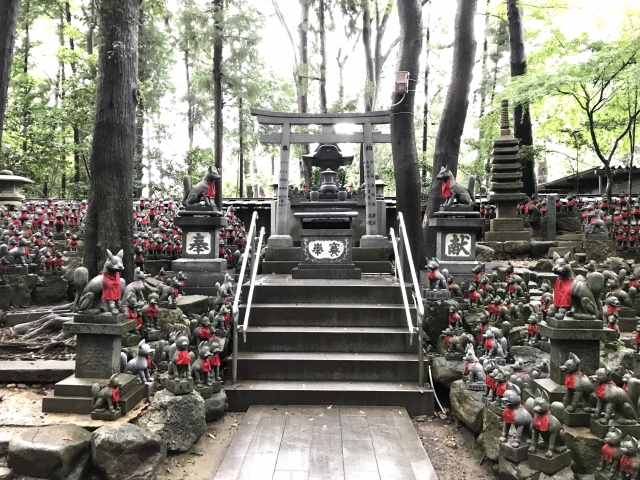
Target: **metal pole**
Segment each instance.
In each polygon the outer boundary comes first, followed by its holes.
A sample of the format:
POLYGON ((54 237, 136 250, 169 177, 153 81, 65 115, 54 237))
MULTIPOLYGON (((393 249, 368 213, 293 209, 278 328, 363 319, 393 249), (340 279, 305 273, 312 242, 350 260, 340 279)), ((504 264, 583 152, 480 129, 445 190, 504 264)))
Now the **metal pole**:
POLYGON ((237 367, 238 345, 238 320, 239 314, 237 310, 234 314, 233 343, 233 347, 232 370, 232 383, 234 386, 237 382, 237 367))
POLYGON ((424 387, 424 366, 423 343, 423 318, 418 309, 417 313, 418 327, 418 344, 419 376, 419 386, 420 388, 424 387))

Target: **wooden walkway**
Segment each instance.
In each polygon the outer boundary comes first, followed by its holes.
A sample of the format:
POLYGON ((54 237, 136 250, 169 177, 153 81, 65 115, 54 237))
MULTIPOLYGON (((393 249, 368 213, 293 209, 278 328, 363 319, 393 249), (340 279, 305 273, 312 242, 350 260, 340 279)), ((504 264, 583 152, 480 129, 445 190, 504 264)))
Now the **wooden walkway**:
POLYGON ((436 474, 405 409, 400 407, 292 406, 250 406, 217 474, 215 480, 381 480, 437 480, 436 474))

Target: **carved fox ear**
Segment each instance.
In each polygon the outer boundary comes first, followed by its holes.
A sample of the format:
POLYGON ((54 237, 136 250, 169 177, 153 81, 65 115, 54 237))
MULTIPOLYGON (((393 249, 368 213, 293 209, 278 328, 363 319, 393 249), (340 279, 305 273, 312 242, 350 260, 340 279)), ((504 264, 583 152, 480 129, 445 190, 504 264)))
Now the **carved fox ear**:
POLYGON ((122 249, 115 255, 121 259, 123 259, 124 253, 122 249))
POLYGON ((209 174, 210 173, 214 173, 213 172, 211 165, 208 169, 209 174))
POLYGON ((540 389, 536 389, 535 394, 536 399, 537 397, 541 397, 542 395, 542 393, 540 389))
POLYGON ((568 263, 572 262, 571 261, 571 255, 572 254, 568 253, 564 256, 564 260, 568 263))
POLYGON ((108 249, 106 249, 106 255, 109 259, 113 259, 113 255, 111 251, 108 249))
POLYGON ((141 347, 146 344, 146 343, 145 339, 143 339, 139 342, 138 347, 141 347))
POLYGON ((572 360, 578 364, 580 363, 580 361, 578 357, 573 353, 571 352, 569 355, 572 360))
POLYGON ((544 397, 547 402, 551 401, 550 400, 548 393, 545 391, 542 392, 544 397))
POLYGON ((553 257, 554 261, 559 260, 557 259, 561 258, 559 254, 558 253, 554 251, 553 257))

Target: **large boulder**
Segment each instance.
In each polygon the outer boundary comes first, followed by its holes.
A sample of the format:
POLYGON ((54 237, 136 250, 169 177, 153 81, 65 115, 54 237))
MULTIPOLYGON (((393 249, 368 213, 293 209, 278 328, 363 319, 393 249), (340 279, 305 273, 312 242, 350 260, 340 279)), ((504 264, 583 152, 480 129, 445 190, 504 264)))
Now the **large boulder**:
POLYGON ((499 441, 502 431, 502 418, 485 407, 483 410, 483 430, 477 439, 477 441, 485 453, 485 456, 492 461, 497 462, 499 458, 499 441))
POLYGON ((36 427, 28 429, 14 436, 9 442, 8 455, 8 465, 17 475, 57 480, 66 478, 72 471, 77 463, 85 453, 89 451, 91 443, 91 432, 72 424, 62 424, 42 427, 36 427))
POLYGON ((158 434, 149 432, 129 423, 125 424, 101 427, 91 434, 91 448, 93 463, 104 473, 107 480, 155 480, 156 472, 166 457, 167 449, 162 439, 158 434))
POLYGON ((228 400, 225 391, 221 390, 220 392, 214 394, 210 397, 205 400, 205 418, 206 422, 211 422, 216 420, 220 418, 224 415, 228 408, 228 400))
POLYGON ((593 434, 586 428, 575 428, 564 426, 564 437, 565 444, 572 453, 573 469, 576 473, 589 473, 594 472, 597 466, 599 465, 602 445, 602 440, 593 434))
POLYGON ((177 396, 164 389, 153 397, 150 405, 145 414, 140 417, 137 422, 138 426, 146 430, 159 435, 164 441, 169 451, 188 451, 206 430, 205 407, 205 402, 199 394, 194 391, 189 394, 177 396))
POLYGON ((557 242, 549 241, 531 241, 531 254, 533 258, 543 257, 547 256, 549 249, 555 246, 557 242))
POLYGON ((68 299, 68 282, 63 276, 49 276, 43 278, 42 282, 38 282, 32 293, 32 300, 33 304, 41 306, 59 303, 68 299))
POLYGON ((26 307, 30 305, 32 293, 36 285, 38 278, 38 276, 34 274, 29 274, 27 275, 9 275, 5 277, 5 285, 9 285, 11 287, 10 296, 10 302, 13 307, 26 307))
POLYGON ((535 271, 542 272, 551 272, 553 268, 554 264, 552 260, 548 259, 542 259, 538 260, 533 268, 535 271))
POLYGON ((482 392, 467 390, 462 380, 457 380, 451 385, 450 396, 450 401, 453 414, 476 434, 482 433, 483 428, 483 411, 484 407, 482 403, 482 392))
POLYGON ((451 361, 447 360, 443 357, 435 357, 432 362, 431 368, 434 382, 439 384, 448 389, 450 388, 454 382, 461 379, 464 372, 465 362, 461 361, 451 361))
MULTIPOLYGON (((518 357, 522 358, 525 370, 530 373, 535 365, 536 358, 547 358, 545 359, 550 360, 549 354, 539 349, 529 346, 511 346, 510 351, 513 358, 518 357)), ((525 329, 526 334, 526 326, 525 329)))
POLYGON ((0 310, 7 310, 11 307, 11 303, 12 287, 9 285, 0 285, 0 310))
POLYGON ((171 309, 159 308, 158 311, 158 327, 166 338, 171 332, 180 331, 188 331, 190 323, 187 317, 185 316, 180 308, 171 309))
POLYGON ((495 260, 495 251, 491 247, 484 245, 480 244, 476 244, 476 260, 484 263, 489 262, 495 260))
POLYGON ((178 307, 183 313, 185 315, 189 316, 193 314, 201 315, 207 312, 209 301, 209 297, 204 295, 185 295, 187 296, 180 297, 178 301, 178 307))
POLYGON ((516 254, 514 255, 523 254, 528 254, 531 250, 531 242, 527 241, 504 241, 504 252, 507 254, 516 254))

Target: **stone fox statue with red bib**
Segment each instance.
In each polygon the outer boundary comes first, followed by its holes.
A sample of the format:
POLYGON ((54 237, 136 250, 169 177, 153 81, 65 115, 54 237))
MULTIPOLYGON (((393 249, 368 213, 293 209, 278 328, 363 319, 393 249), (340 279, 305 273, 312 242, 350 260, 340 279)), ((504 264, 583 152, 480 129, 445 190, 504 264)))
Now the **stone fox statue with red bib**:
POLYGON ((586 279, 581 276, 575 277, 570 264, 571 259, 569 253, 563 257, 554 252, 554 265, 552 271, 557 277, 553 292, 553 302, 548 311, 548 316, 553 316, 560 321, 569 312, 569 316, 594 316, 598 318, 602 318, 602 309, 601 294, 604 287, 604 276, 598 272, 588 272, 586 279))
POLYGON ((123 309, 121 306, 121 300, 125 289, 126 283, 125 278, 120 278, 120 274, 124 271, 123 256, 123 250, 120 250, 115 256, 108 248, 106 251, 106 260, 101 274, 88 281, 88 270, 83 267, 77 268, 74 273, 74 283, 76 291, 76 295, 74 305, 75 311, 82 312, 92 310, 98 310, 101 312, 109 312, 113 315, 118 315, 123 309))
POLYGON ((199 183, 192 187, 190 178, 187 174, 183 178, 184 188, 183 205, 186 206, 198 204, 200 201, 204 201, 205 205, 210 207, 212 206, 211 199, 215 197, 216 188, 215 185, 215 181, 221 178, 216 169, 209 167, 208 171, 203 180, 199 183))
POLYGON ((457 182, 448 166, 443 166, 436 178, 443 181, 442 186, 442 194, 446 201, 442 206, 452 206, 455 200, 458 204, 469 205, 473 205, 475 202, 474 198, 475 176, 469 176, 468 183, 468 188, 466 188, 457 182))

